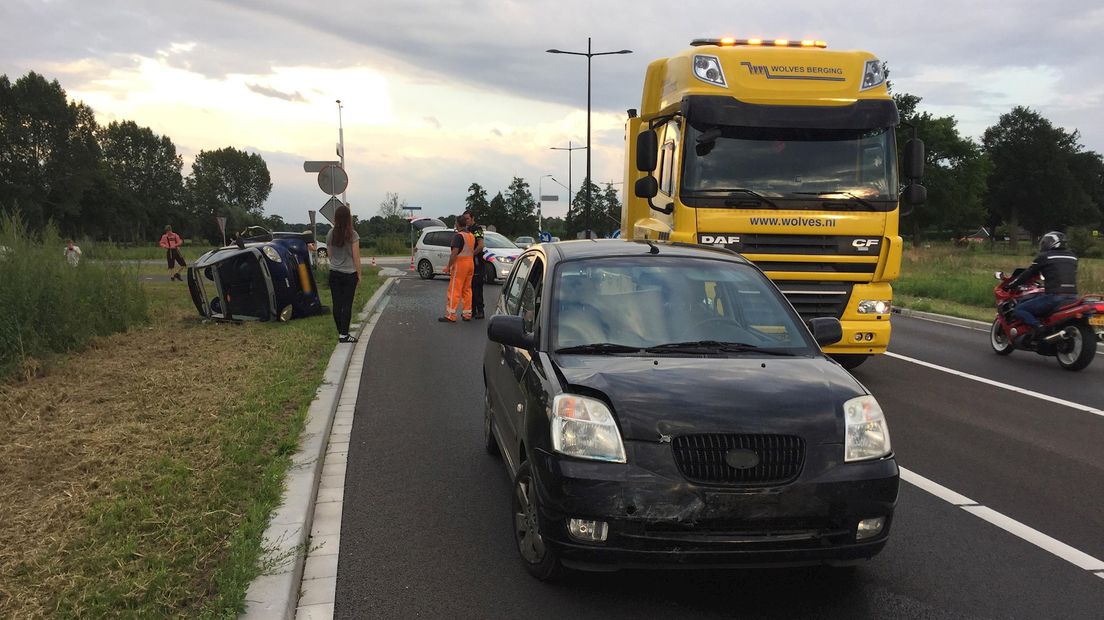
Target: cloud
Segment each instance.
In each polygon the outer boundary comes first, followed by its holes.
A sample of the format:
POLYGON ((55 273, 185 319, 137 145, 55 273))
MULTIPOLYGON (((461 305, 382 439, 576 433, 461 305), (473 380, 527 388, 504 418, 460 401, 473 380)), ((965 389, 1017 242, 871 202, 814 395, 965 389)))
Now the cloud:
POLYGON ((436 117, 430 116, 426 116, 422 118, 427 124, 439 130, 442 126, 440 121, 436 117))
POLYGON ((263 86, 256 84, 248 83, 246 85, 249 90, 264 96, 291 102, 300 103, 305 103, 307 100, 297 91, 291 93, 287 93, 276 89, 263 86))

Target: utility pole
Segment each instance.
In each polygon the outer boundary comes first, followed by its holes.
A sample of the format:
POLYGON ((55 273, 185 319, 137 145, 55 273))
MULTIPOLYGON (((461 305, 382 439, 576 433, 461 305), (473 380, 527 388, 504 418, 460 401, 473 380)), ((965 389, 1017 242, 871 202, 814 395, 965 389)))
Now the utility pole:
MULTIPOLYGON (((342 106, 341 101, 339 98, 336 102, 338 107, 339 121, 339 140, 337 152, 341 163, 342 170, 345 170, 345 161, 343 135, 342 106)), ((342 193, 342 202, 347 204, 347 196, 344 190, 342 193)))

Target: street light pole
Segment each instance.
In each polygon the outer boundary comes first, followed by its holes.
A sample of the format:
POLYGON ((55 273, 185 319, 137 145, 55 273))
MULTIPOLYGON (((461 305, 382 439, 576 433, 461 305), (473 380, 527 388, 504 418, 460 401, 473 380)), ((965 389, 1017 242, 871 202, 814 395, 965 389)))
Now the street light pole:
MULTIPOLYGON (((345 159, 344 152, 343 133, 342 110, 341 100, 336 100, 339 116, 339 141, 338 148, 342 171, 345 169, 345 159)), ((342 202, 347 204, 347 192, 343 191, 342 198, 342 202)))
POLYGON ((587 60, 587 162, 586 181, 585 230, 586 238, 590 238, 590 213, 592 204, 591 177, 591 59, 595 56, 618 54, 631 54, 631 50, 626 49, 608 52, 592 52, 591 39, 589 36, 587 52, 564 51, 556 49, 548 49, 547 53, 585 56, 587 60))
POLYGON ((563 147, 550 147, 550 150, 563 150, 568 151, 569 171, 568 184, 567 188, 568 194, 568 206, 570 206, 573 199, 572 190, 572 151, 587 149, 587 147, 583 146, 573 147, 571 141, 569 141, 569 146, 565 148, 563 147))
POLYGON ((550 178, 554 175, 548 174, 539 177, 538 182, 538 237, 542 230, 543 195, 542 188, 542 179, 548 177, 550 178))

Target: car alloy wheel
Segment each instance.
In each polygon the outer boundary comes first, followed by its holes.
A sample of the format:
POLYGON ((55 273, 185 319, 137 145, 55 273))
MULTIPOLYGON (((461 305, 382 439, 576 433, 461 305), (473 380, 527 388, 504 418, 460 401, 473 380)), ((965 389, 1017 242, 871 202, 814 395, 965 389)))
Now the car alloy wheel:
POLYGON ((434 278, 434 272, 433 267, 430 261, 425 258, 418 263, 418 273, 421 278, 426 280, 434 278))
POLYGON ((541 532, 537 496, 529 462, 525 462, 519 469, 515 479, 512 506, 515 542, 522 560, 530 574, 543 581, 554 580, 563 570, 555 551, 547 546, 541 532))

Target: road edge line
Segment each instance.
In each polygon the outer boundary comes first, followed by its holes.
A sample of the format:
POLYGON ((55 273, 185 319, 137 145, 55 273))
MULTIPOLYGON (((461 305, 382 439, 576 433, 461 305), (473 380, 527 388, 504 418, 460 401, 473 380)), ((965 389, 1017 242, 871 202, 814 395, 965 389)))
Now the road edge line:
MULTIPOLYGON (((252 581, 245 595, 245 610, 238 618, 268 619, 276 617, 293 620, 296 614, 303 571, 306 559, 318 488, 333 421, 355 347, 343 347, 339 345, 334 348, 315 398, 309 406, 303 430, 299 438, 299 447, 285 476, 284 491, 280 505, 273 511, 262 538, 262 562, 271 561, 278 563, 278 570, 263 572, 252 581)), ((367 302, 361 314, 371 314, 389 292, 396 278, 390 276, 367 302)), ((363 322, 357 332, 358 339, 364 328, 363 322)))
POLYGON ((966 498, 956 492, 905 468, 899 466, 901 479, 1015 536, 1089 573, 1104 577, 1104 561, 1094 557, 1025 524, 983 505, 975 503, 964 505, 949 501, 949 497, 966 498))
MULTIPOLYGON (((988 332, 993 323, 976 320, 915 310, 905 308, 893 307, 893 313, 908 318, 912 318, 942 324, 970 329, 979 331, 988 332)), ((1104 353, 1104 342, 1097 342, 1097 348, 1098 352, 1104 353)))

